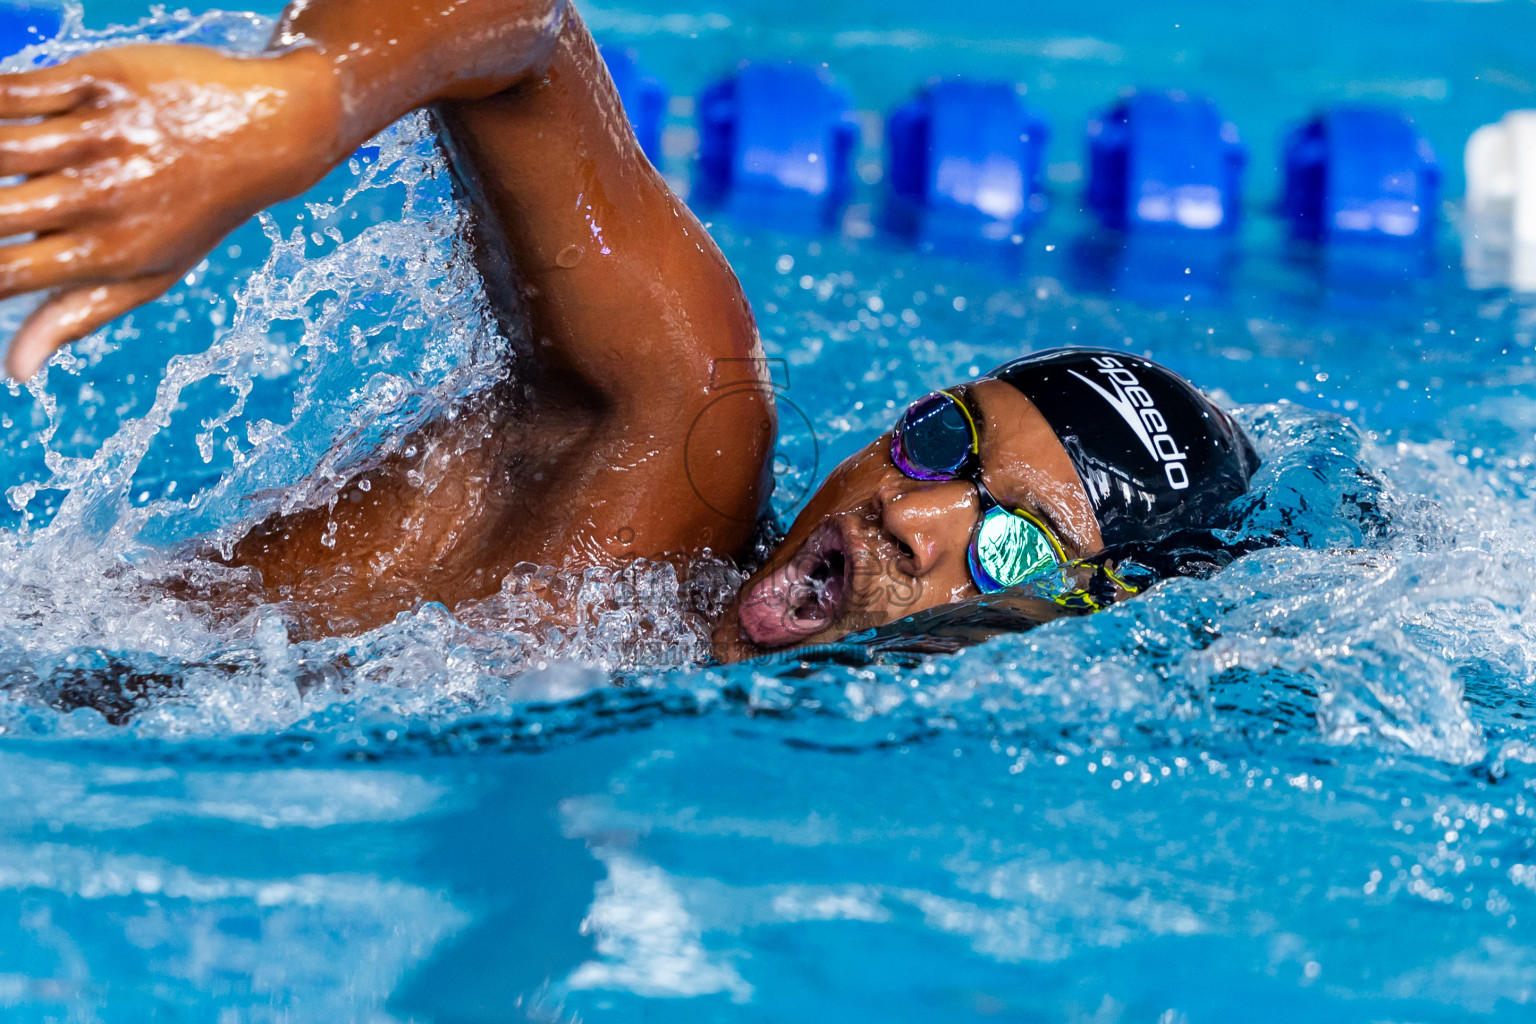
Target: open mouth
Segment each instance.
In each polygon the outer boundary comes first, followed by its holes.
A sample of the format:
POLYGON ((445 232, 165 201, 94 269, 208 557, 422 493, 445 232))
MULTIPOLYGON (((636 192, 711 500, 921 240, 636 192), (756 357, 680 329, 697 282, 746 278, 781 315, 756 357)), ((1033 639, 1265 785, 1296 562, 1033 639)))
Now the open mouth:
POLYGON ((823 523, 788 562, 762 579, 744 597, 740 606, 739 617, 743 631, 752 642, 760 646, 775 647, 801 642, 835 623, 848 596, 848 553, 842 532, 833 523, 823 523))

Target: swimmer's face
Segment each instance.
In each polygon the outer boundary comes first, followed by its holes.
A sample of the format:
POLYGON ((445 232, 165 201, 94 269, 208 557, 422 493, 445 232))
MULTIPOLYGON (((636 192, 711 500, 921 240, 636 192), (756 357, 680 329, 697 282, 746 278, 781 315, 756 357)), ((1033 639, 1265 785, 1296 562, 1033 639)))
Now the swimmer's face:
MULTIPOLYGON (((881 626, 925 610, 960 602, 978 595, 967 565, 968 546, 979 515, 979 495, 970 481, 919 481, 903 475, 891 461, 888 432, 835 468, 766 563, 746 583, 714 634, 717 652, 725 661, 769 651, 835 641, 854 632, 881 626)), ((1016 388, 997 380, 982 380, 970 386, 969 397, 982 419, 980 458, 984 483, 1002 504, 1034 512, 1053 529, 1070 559, 1088 557, 1102 550, 1102 538, 1088 497, 1068 455, 1040 412, 1016 388)))

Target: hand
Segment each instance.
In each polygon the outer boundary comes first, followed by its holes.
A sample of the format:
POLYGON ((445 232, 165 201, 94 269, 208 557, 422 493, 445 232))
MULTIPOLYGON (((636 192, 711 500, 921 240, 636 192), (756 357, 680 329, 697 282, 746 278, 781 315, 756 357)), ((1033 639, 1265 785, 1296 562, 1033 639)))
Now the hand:
POLYGON ((351 148, 343 132, 339 90, 331 64, 311 49, 244 58, 198 47, 155 45, 101 50, 44 70, 0 76, 0 176, 25 176, 25 181, 0 189, 0 238, 35 235, 0 247, 0 299, 50 288, 53 292, 15 334, 4 363, 12 379, 29 380, 55 350, 163 293, 234 229, 260 209, 298 194, 316 182, 351 148))

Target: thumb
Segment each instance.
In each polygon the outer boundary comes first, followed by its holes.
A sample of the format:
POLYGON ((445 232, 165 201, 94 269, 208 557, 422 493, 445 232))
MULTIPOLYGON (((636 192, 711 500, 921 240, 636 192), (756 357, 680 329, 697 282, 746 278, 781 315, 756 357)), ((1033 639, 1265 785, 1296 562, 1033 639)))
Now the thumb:
POLYGON ((14 381, 23 382, 34 376, 52 354, 65 344, 83 337, 121 315, 163 294, 182 276, 180 271, 138 278, 110 284, 64 289, 55 293, 30 315, 13 337, 5 361, 5 371, 14 381))

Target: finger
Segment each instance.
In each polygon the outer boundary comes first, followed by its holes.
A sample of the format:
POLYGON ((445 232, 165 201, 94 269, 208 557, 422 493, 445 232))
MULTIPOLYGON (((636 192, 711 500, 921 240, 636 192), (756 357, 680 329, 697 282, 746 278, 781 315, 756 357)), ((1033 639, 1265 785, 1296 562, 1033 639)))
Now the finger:
POLYGON ((14 381, 23 382, 34 376, 52 354, 65 344, 83 337, 127 312, 161 295, 181 277, 179 271, 112 284, 68 289, 53 295, 28 318, 12 339, 5 361, 5 370, 14 381))
POLYGON ((0 119, 13 119, 56 115, 70 112, 93 98, 99 87, 93 78, 70 66, 64 65, 58 68, 7 74, 0 74, 0 119))
MULTIPOLYGON (((94 196, 78 179, 61 175, 50 175, 32 179, 0 189, 0 238, 8 238, 23 234, 59 231, 77 224, 93 206, 94 196)), ((4 266, 9 254, 5 247, 0 247, 0 267, 4 266)))
POLYGON ((34 124, 0 125, 0 176, 44 174, 78 162, 97 151, 101 143, 93 129, 95 124, 85 116, 71 114, 34 124))
POLYGON ((68 234, 57 234, 22 243, 0 247, 0 299, 12 296, 76 283, 97 269, 93 257, 96 246, 87 240, 68 234))

